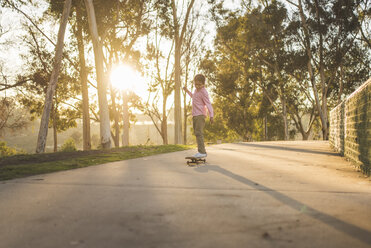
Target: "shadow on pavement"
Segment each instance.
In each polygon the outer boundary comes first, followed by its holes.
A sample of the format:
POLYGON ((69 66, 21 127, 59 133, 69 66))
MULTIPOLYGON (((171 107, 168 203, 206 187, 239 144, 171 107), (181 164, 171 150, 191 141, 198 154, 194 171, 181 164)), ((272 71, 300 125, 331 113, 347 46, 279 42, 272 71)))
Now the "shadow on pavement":
POLYGON ((343 221, 327 214, 323 213, 300 202, 279 192, 253 181, 229 171, 217 165, 205 165, 194 168, 194 170, 201 173, 206 173, 210 171, 214 171, 251 187, 259 191, 261 191, 269 195, 274 198, 293 209, 298 211, 320 221, 325 224, 334 228, 339 231, 352 237, 357 239, 366 244, 371 244, 371 232, 349 223, 343 221))
POLYGON ((297 152, 310 153, 325 155, 334 156, 340 156, 340 154, 333 152, 320 151, 307 149, 297 148, 281 146, 273 145, 260 144, 252 143, 234 143, 234 144, 243 146, 247 146, 259 148, 264 148, 280 150, 297 152))

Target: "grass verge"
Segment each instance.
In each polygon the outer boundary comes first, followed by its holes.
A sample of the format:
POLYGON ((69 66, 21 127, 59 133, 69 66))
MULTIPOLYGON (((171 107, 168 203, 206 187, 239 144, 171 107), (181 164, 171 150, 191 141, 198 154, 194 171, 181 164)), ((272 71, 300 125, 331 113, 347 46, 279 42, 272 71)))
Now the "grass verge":
POLYGON ((159 154, 185 150, 192 148, 191 146, 181 145, 162 145, 160 146, 135 146, 116 148, 105 150, 80 151, 72 152, 63 152, 39 154, 22 155, 18 155, 0 158, 0 181, 29 176, 79 168, 111 162, 136 158, 159 154))

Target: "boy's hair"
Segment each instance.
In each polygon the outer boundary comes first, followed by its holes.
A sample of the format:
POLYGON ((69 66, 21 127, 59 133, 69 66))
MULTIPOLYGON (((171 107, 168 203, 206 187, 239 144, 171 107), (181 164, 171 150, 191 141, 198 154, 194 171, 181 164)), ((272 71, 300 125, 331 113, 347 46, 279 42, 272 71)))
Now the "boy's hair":
POLYGON ((201 74, 197 74, 194 78, 194 81, 197 81, 202 83, 205 84, 205 76, 201 74))

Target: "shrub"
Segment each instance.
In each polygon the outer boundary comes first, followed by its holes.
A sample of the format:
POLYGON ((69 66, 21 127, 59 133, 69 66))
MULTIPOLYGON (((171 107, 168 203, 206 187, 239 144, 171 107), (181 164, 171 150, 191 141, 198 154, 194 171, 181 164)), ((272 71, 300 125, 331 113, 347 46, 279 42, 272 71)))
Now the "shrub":
POLYGON ((9 156, 17 154, 17 153, 16 149, 12 148, 7 146, 6 142, 0 141, 0 157, 9 156))
POLYGON ((62 146, 61 149, 62 152, 70 152, 78 150, 76 148, 76 147, 74 139, 70 138, 66 140, 62 146))

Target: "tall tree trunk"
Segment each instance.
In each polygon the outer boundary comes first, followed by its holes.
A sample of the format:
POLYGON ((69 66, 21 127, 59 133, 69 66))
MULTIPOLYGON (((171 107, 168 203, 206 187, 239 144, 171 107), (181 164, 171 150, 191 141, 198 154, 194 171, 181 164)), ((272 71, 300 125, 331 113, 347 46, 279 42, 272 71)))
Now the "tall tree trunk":
POLYGON ((338 103, 336 104, 340 104, 342 102, 341 97, 343 93, 343 89, 344 85, 343 87, 344 83, 343 82, 344 78, 343 67, 341 63, 340 66, 340 77, 339 82, 340 80, 339 84, 340 82, 339 88, 338 103))
MULTIPOLYGON (((319 59, 320 57, 319 64, 320 80, 321 84, 322 96, 322 113, 323 117, 321 118, 322 124, 323 139, 328 141, 328 125, 327 121, 328 117, 327 116, 327 96, 326 83, 326 79, 324 69, 324 53, 323 55, 324 47, 323 48, 324 44, 323 36, 321 32, 319 32, 319 59)), ((316 9, 316 13, 317 23, 319 27, 320 25, 319 9, 319 5, 318 1, 313 1, 315 2, 316 9)))
POLYGON ((95 64, 97 76, 98 96, 99 105, 100 127, 101 142, 102 148, 106 149, 111 147, 110 132, 110 123, 107 96, 106 97, 107 92, 106 79, 104 74, 103 59, 103 53, 101 44, 99 38, 96 21, 94 8, 92 0, 84 0, 87 11, 89 26, 92 38, 94 52, 95 58, 95 64))
POLYGON ((110 84, 110 89, 112 105, 112 111, 114 115, 114 122, 115 130, 115 134, 113 137, 114 142, 115 146, 115 147, 119 147, 119 139, 120 135, 119 122, 119 112, 116 105, 116 97, 112 84, 110 84))
POLYGON ((77 25, 77 38, 79 55, 80 73, 81 87, 82 93, 83 125, 83 150, 91 150, 91 146, 90 125, 89 102, 88 88, 87 79, 87 75, 85 61, 84 46, 82 32, 82 20, 81 7, 80 5, 76 7, 77 25))
MULTIPOLYGON (((188 116, 187 109, 187 100, 186 96, 187 94, 188 93, 184 92, 183 97, 183 124, 184 128, 183 133, 183 144, 187 144, 187 114, 188 116)), ((183 86, 187 87, 188 77, 188 71, 189 63, 186 62, 185 71, 185 85, 183 86)))
POLYGON ((54 103, 52 106, 51 115, 52 113, 53 127, 53 132, 54 148, 54 152, 57 152, 58 148, 58 143, 57 128, 56 111, 56 107, 54 103))
POLYGON ((321 105, 319 98, 318 89, 317 89, 315 77, 312 64, 313 56, 312 54, 310 40, 309 35, 309 30, 304 13, 302 6, 302 1, 300 0, 298 1, 298 5, 301 21, 303 26, 304 34, 304 39, 306 50, 308 57, 308 61, 307 65, 311 83, 312 86, 317 108, 320 118, 322 126, 323 134, 325 134, 325 128, 327 131, 327 121, 324 115, 322 106, 321 105))
POLYGON ((175 53, 175 60, 174 64, 175 70, 175 76, 174 99, 174 117, 175 125, 174 132, 175 132, 174 136, 174 140, 175 144, 182 144, 182 127, 181 118, 182 120, 181 111, 181 101, 180 97, 181 81, 180 82, 181 70, 180 66, 181 64, 181 54, 182 44, 184 37, 191 10, 195 1, 196 0, 191 0, 190 4, 188 5, 186 14, 183 25, 180 31, 180 27, 179 20, 177 16, 177 11, 175 3, 175 0, 172 0, 171 3, 173 16, 174 26, 175 53))
POLYGON ((167 101, 165 97, 163 100, 163 111, 162 115, 161 132, 163 140, 163 144, 166 145, 168 144, 168 140, 167 123, 167 118, 166 109, 167 101))
POLYGON ((284 140, 288 140, 288 127, 287 114, 287 110, 286 101, 285 97, 281 96, 282 109, 282 113, 284 128, 284 140))
POLYGON ((166 115, 162 117, 165 119, 162 120, 161 127, 161 133, 163 141, 163 145, 167 145, 168 144, 167 125, 167 119, 166 115))
POLYGON ((184 96, 183 103, 183 107, 184 105, 183 109, 184 113, 183 111, 183 124, 184 128, 183 133, 183 144, 187 144, 187 119, 188 115, 187 110, 187 105, 186 96, 184 96))
POLYGON ((322 125, 323 136, 323 140, 327 140, 329 139, 328 134, 329 126, 328 119, 327 102, 327 96, 323 96, 322 103, 323 122, 322 125))
POLYGON ((128 100, 128 94, 127 90, 124 90, 123 93, 123 146, 129 146, 129 124, 130 126, 129 119, 128 100))
POLYGON ((181 46, 179 45, 179 41, 175 41, 175 79, 174 106, 174 113, 175 125, 174 129, 175 129, 174 143, 177 144, 181 144, 182 142, 182 132, 181 113, 181 100, 180 95, 181 81, 180 76, 181 72, 180 63, 181 56, 180 54, 181 46))
POLYGON ((64 36, 68 17, 70 12, 72 0, 65 0, 64 7, 59 30, 54 63, 53 69, 46 93, 45 103, 41 120, 36 149, 36 153, 41 153, 45 152, 45 148, 48 131, 48 126, 51 108, 52 106, 53 97, 55 90, 60 69, 64 43, 64 36))

